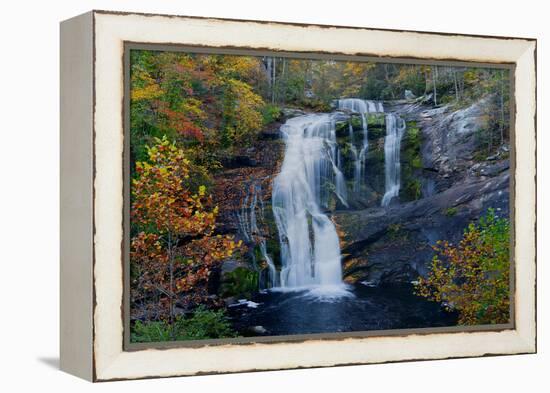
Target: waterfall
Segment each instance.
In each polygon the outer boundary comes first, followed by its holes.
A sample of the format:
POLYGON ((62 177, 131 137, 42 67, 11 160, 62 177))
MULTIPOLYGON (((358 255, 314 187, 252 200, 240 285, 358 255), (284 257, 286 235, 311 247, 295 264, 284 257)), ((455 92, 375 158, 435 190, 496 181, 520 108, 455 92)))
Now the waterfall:
POLYGON ((337 100, 337 105, 339 109, 345 109, 352 112, 360 114, 363 137, 361 148, 358 153, 354 140, 354 133, 350 116, 349 130, 350 146, 350 150, 353 157, 354 165, 354 171, 353 192, 359 192, 361 184, 363 180, 363 172, 365 167, 366 155, 368 151, 368 123, 366 114, 373 113, 384 112, 383 103, 369 100, 364 100, 356 98, 346 98, 337 100))
POLYGON ((353 191, 356 192, 358 191, 361 177, 361 167, 362 167, 358 152, 355 146, 354 141, 354 133, 352 123, 350 117, 349 126, 349 130, 350 150, 352 157, 354 165, 354 172, 353 191))
POLYGON ((322 212, 321 207, 327 205, 329 193, 326 186, 327 182, 334 183, 336 196, 344 203, 346 198, 344 178, 339 168, 340 160, 335 133, 335 124, 330 114, 301 115, 290 119, 280 128, 286 145, 281 171, 273 181, 272 202, 273 211, 279 234, 282 266, 280 277, 280 286, 284 288, 297 288, 314 286, 323 289, 342 287, 342 273, 339 241, 335 226, 328 216, 322 212))
POLYGON ((400 184, 400 156, 401 140, 405 130, 406 124, 404 120, 394 114, 388 114, 386 117, 386 135, 384 143, 385 161, 385 193, 382 200, 382 206, 388 206, 392 199, 399 194, 400 184))
POLYGON ((368 124, 365 113, 361 113, 362 126, 363 136, 363 141, 362 146, 357 159, 358 164, 355 164, 357 173, 355 176, 355 183, 357 183, 357 189, 358 189, 363 178, 363 172, 365 165, 366 155, 368 151, 368 124))
MULTIPOLYGON (((260 181, 252 181, 248 189, 237 216, 239 227, 239 231, 245 243, 253 248, 257 245, 263 260, 267 265, 267 282, 260 281, 260 289, 274 287, 278 286, 279 281, 277 271, 274 262, 267 252, 266 238, 258 226, 258 218, 257 209, 259 214, 259 218, 262 222, 264 218, 264 204, 262 196, 262 190, 260 181)), ((254 252, 252 252, 253 265, 257 269, 257 262, 254 252)))
MULTIPOLYGON (((400 154, 401 140, 405 130, 406 124, 402 119, 394 114, 386 114, 386 135, 384 143, 385 159, 385 193, 382 200, 382 206, 388 206, 392 199, 398 195, 400 187, 400 154)), ((354 175, 353 188, 354 192, 359 192, 364 173, 366 156, 368 151, 368 124, 366 116, 369 113, 384 113, 384 108, 382 102, 358 99, 359 98, 345 98, 337 101, 337 105, 339 109, 344 109, 361 115, 361 120, 363 135, 361 150, 358 152, 355 146, 354 133, 350 117, 349 129, 350 149, 354 165, 354 175)))
MULTIPOLYGON (((280 273, 267 252, 265 238, 259 230, 257 211, 263 216, 263 202, 260 183, 254 183, 244 200, 239 215, 239 223, 244 240, 258 247, 263 259, 267 264, 269 282, 263 288, 294 289, 309 288, 311 293, 334 296, 349 295, 342 280, 341 256, 338 236, 335 225, 323 211, 329 208, 331 199, 336 197, 344 206, 348 207, 346 182, 342 170, 342 158, 336 139, 335 119, 342 115, 324 113, 304 115, 288 119, 280 129, 286 146, 281 170, 272 182, 272 209, 279 236, 281 263, 280 273)), ((385 161, 386 188, 382 205, 387 206, 393 197, 398 195, 400 183, 400 144, 405 128, 405 122, 394 114, 386 114, 385 161)), ((368 113, 385 111, 382 103, 357 99, 338 99, 338 107, 360 115, 363 135, 360 151, 357 150, 353 127, 350 118, 349 129, 349 138, 354 166, 354 190, 358 190, 363 176, 365 159, 368 149, 368 113)))

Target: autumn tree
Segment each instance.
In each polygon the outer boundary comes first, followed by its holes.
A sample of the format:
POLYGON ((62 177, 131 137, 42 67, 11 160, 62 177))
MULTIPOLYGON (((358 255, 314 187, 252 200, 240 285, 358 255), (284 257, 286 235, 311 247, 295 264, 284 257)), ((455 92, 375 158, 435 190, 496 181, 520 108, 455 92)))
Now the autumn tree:
POLYGON ((155 139, 155 145, 147 148, 148 160, 136 163, 136 175, 132 183, 132 196, 131 219, 137 230, 131 241, 131 260, 134 276, 139 288, 148 293, 154 293, 162 306, 166 309, 170 324, 173 320, 175 303, 178 299, 190 303, 201 303, 207 295, 207 285, 212 269, 224 259, 230 257, 239 246, 231 238, 214 235, 217 207, 212 207, 212 201, 204 186, 199 186, 195 193, 189 187, 189 179, 192 165, 183 152, 165 137, 161 139, 155 139))
POLYGON ((416 288, 417 294, 437 302, 442 302, 448 310, 456 310, 459 315, 459 323, 466 325, 508 323, 509 319, 510 297, 509 220, 497 217, 494 210, 489 210, 488 214, 480 219, 479 224, 470 224, 464 234, 462 239, 456 247, 446 241, 439 241, 434 249, 437 254, 433 257, 427 277, 420 277, 416 288))
POLYGON ((145 146, 152 143, 153 138, 165 135, 179 143, 190 160, 209 169, 216 169, 219 165, 219 159, 225 149, 237 148, 249 145, 255 136, 263 126, 262 110, 266 104, 260 94, 267 78, 262 70, 261 59, 247 56, 210 55, 183 53, 143 51, 131 51, 131 94, 130 109, 132 145, 131 158, 135 160, 142 160, 146 158, 145 146))
POLYGON ((264 103, 261 97, 255 93, 249 85, 236 79, 227 79, 225 85, 225 90, 223 108, 222 145, 227 146, 234 144, 238 146, 247 145, 251 143, 253 139, 261 129, 263 125, 263 118, 260 111, 264 103))

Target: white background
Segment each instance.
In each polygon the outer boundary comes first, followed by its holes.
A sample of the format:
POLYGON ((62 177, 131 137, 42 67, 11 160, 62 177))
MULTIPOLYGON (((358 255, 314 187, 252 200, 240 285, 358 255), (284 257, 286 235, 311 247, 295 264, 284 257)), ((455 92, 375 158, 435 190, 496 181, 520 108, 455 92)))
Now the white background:
POLYGON ((550 387, 550 342, 547 338, 548 327, 547 274, 549 209, 543 198, 539 198, 538 215, 538 331, 539 355, 529 355, 271 372, 201 377, 90 384, 58 371, 58 331, 59 155, 59 96, 58 91, 59 21, 93 9, 99 9, 356 26, 538 38, 538 196, 548 195, 549 181, 546 169, 549 165, 550 145, 545 122, 548 109, 548 80, 545 73, 549 66, 549 12, 545 7, 546 1, 475 1, 465 0, 443 1, 405 0, 363 1, 237 0, 198 0, 178 1, 162 0, 46 1, 6 0, 0 12, 1 45, 0 50, 0 246, 0 390, 4 392, 41 390, 66 392, 148 392, 168 389, 183 392, 343 392, 347 391, 376 392, 491 392, 548 391, 550 387))

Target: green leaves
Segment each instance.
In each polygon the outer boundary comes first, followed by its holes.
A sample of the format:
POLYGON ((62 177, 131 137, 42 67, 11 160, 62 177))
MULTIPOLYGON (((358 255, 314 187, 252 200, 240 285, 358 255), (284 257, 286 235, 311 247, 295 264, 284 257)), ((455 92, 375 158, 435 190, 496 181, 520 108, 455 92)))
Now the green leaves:
POLYGON ((238 267, 231 272, 226 273, 223 278, 221 289, 221 293, 223 297, 234 296, 250 297, 252 293, 258 290, 259 286, 258 282, 259 278, 258 272, 242 267, 238 267))
POLYGON ((215 339, 220 338, 235 337, 236 333, 232 329, 230 324, 223 310, 211 311, 202 306, 201 306, 196 309, 191 317, 185 318, 181 318, 175 322, 175 336, 177 340, 215 339))
POLYGON ((232 337, 236 336, 223 310, 211 311, 200 305, 190 316, 182 317, 178 317, 174 323, 170 324, 165 321, 155 321, 149 322, 135 321, 131 327, 131 342, 159 342, 210 339, 215 339, 232 337))
POLYGON ((266 104, 260 109, 263 119, 263 123, 264 125, 268 125, 280 119, 281 117, 281 109, 276 105, 270 104, 266 104))
POLYGON ((416 286, 416 291, 419 295, 438 302, 445 302, 448 308, 459 312, 459 323, 467 325, 503 323, 509 322, 510 294, 509 221, 505 218, 498 217, 494 209, 489 209, 487 214, 479 220, 478 224, 471 223, 465 231, 463 238, 456 247, 445 241, 439 241, 434 248, 436 252, 431 264, 430 271, 427 277, 420 277, 416 286))

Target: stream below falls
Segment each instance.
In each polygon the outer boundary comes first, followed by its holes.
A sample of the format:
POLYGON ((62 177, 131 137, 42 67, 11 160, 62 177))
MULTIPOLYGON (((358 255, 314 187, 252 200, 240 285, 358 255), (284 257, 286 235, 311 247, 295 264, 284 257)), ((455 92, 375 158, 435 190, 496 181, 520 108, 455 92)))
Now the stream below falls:
POLYGON ((414 295, 412 284, 397 284, 378 286, 370 286, 362 284, 348 286, 348 296, 327 297, 313 295, 308 289, 291 291, 275 290, 263 291, 257 294, 248 302, 242 301, 228 309, 235 329, 243 336, 270 336, 362 331, 453 326, 457 323, 457 314, 446 312, 439 304, 414 295))

